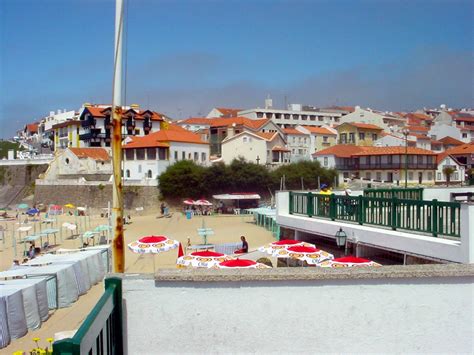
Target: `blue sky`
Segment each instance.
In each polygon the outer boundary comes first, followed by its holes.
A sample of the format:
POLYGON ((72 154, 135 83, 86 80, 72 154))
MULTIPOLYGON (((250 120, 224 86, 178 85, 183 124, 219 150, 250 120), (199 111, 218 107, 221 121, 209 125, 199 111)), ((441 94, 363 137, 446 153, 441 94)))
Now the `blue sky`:
MULTIPOLYGON (((469 1, 448 0, 442 1, 291 1, 231 1, 191 1, 125 0, 128 8, 127 63, 127 103, 138 103, 174 117, 186 117, 206 114, 214 106, 248 108, 263 105, 264 98, 270 93, 276 107, 283 107, 285 95, 290 102, 323 106, 337 104, 358 105, 387 110, 406 110, 445 103, 451 107, 473 106, 473 3, 469 1)), ((0 137, 8 137, 23 124, 40 118, 53 109, 78 109, 83 102, 111 102, 115 2, 110 0, 0 0, 0 137)))

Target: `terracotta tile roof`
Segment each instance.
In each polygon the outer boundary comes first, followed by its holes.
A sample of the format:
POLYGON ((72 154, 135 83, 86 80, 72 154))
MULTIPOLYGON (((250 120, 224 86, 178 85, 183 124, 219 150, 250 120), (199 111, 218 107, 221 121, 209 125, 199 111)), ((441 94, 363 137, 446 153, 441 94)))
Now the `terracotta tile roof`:
POLYGON ((284 128, 283 131, 285 134, 294 135, 308 135, 304 133, 293 128, 284 128))
POLYGON ((310 126, 302 126, 305 128, 310 131, 310 132, 315 134, 330 135, 337 135, 337 134, 324 127, 310 126))
POLYGON ((465 143, 452 137, 448 136, 447 136, 443 138, 438 141, 442 143, 445 145, 456 145, 456 146, 465 144, 465 143))
POLYGON ((429 128, 424 126, 416 125, 413 125, 405 127, 410 131, 421 131, 425 132, 429 131, 429 128))
POLYGON ((353 112, 355 111, 355 107, 351 106, 331 106, 324 109, 328 109, 339 110, 344 111, 353 112))
MULTIPOLYGON (((164 115, 160 113, 154 111, 148 110, 140 110, 131 108, 127 110, 122 113, 122 119, 126 119, 131 111, 135 112, 134 118, 137 120, 142 120, 146 117, 143 116, 147 113, 149 114, 152 121, 164 121, 164 115)), ((91 106, 85 108, 84 112, 88 111, 93 117, 98 118, 105 118, 107 111, 111 111, 111 107, 97 107, 91 106)))
POLYGON ((420 120, 424 120, 431 121, 433 120, 433 118, 425 114, 421 113, 409 113, 405 116, 410 119, 411 118, 415 118, 420 120))
POLYGON ((221 112, 223 116, 228 117, 235 117, 239 114, 237 113, 243 110, 241 109, 223 108, 216 108, 217 110, 221 112))
POLYGON ((353 156, 376 155, 402 155, 406 154, 411 155, 437 155, 436 153, 429 150, 413 147, 391 146, 393 147, 364 147, 365 149, 359 152, 351 154, 353 156))
POLYGON ((272 149, 272 151, 290 152, 291 150, 287 148, 283 147, 276 145, 278 146, 274 146, 272 149))
POLYGON ((33 124, 28 124, 27 123, 26 128, 29 133, 36 133, 38 132, 38 128, 39 124, 37 123, 31 123, 33 124))
POLYGON ((269 141, 273 140, 278 133, 276 132, 255 132, 255 134, 269 141))
POLYGON ((470 154, 474 154, 474 143, 469 143, 461 145, 451 148, 444 152, 450 155, 457 155, 470 154))
POLYGON ((357 128, 364 129, 382 130, 384 129, 380 127, 372 124, 369 124, 357 122, 346 122, 341 124, 337 127, 339 127, 345 124, 353 126, 357 128))
POLYGON ((212 119, 203 117, 192 117, 187 119, 186 119, 179 122, 180 125, 186 124, 203 125, 208 125, 210 126, 212 122, 212 119))
POLYGON ((347 145, 343 144, 345 145, 337 145, 333 146, 312 154, 313 156, 326 155, 335 155, 336 157, 345 158, 349 158, 355 153, 363 151, 367 148, 370 148, 368 147, 359 146, 351 145, 347 145))
POLYGON ((134 148, 161 147, 169 147, 169 142, 180 142, 184 143, 205 144, 209 143, 202 141, 200 135, 189 131, 174 124, 170 124, 168 129, 163 129, 159 131, 151 133, 145 136, 139 137, 133 137, 132 141, 123 146, 124 149, 134 148))
POLYGON ((56 124, 52 126, 52 129, 55 129, 69 126, 74 125, 79 126, 81 125, 81 121, 79 120, 67 120, 67 121, 56 124))
POLYGON ((110 161, 111 159, 106 149, 97 147, 98 148, 68 148, 72 153, 76 155, 79 159, 83 159, 90 158, 97 161, 110 161))
POLYGON ((427 140, 431 140, 431 138, 424 134, 410 133, 409 132, 409 136, 412 136, 418 138, 416 139, 427 140))
POLYGON ((458 127, 461 131, 465 130, 463 131, 473 131, 474 129, 474 125, 472 126, 463 126, 457 125, 457 129, 458 127))
POLYGON ((261 119, 255 120, 244 117, 230 117, 228 118, 213 118, 209 119, 212 127, 223 127, 227 126, 227 127, 231 126, 235 123, 237 125, 242 125, 249 128, 256 130, 260 128, 270 121, 270 119, 261 119))

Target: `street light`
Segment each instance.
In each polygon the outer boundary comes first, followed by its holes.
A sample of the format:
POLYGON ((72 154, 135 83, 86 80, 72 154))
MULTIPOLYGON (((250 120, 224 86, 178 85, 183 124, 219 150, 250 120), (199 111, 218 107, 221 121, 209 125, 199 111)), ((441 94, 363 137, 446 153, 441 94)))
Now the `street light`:
POLYGON ((340 227, 339 231, 337 231, 335 235, 336 241, 336 243, 339 248, 344 247, 345 247, 347 239, 347 235, 340 227))
POLYGON ((407 188, 408 180, 408 140, 409 131, 406 127, 402 132, 405 137, 405 188, 407 188))

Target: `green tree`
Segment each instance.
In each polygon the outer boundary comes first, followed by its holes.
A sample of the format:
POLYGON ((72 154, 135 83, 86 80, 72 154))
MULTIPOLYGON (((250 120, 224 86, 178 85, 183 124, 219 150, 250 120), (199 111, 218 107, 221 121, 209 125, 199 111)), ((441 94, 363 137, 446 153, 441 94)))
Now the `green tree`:
POLYGON ((305 189, 318 189, 318 176, 321 183, 324 183, 329 185, 333 185, 336 172, 333 170, 326 169, 322 167, 318 161, 300 161, 300 162, 284 165, 276 169, 272 174, 273 185, 274 189, 278 189, 282 176, 285 176, 285 184, 287 189, 301 189, 303 184, 305 189))
POLYGON ((158 177, 161 193, 166 197, 176 198, 181 197, 200 198, 202 195, 204 168, 195 164, 194 162, 186 160, 182 160, 168 167, 165 172, 158 177))

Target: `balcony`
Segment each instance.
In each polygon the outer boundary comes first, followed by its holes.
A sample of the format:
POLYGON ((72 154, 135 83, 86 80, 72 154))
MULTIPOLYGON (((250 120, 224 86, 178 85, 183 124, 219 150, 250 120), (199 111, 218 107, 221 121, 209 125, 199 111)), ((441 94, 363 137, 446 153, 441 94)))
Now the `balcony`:
MULTIPOLYGON (((380 169, 393 169, 402 170, 406 168, 405 163, 403 162, 398 162, 394 163, 373 163, 365 164, 359 163, 357 167, 353 168, 363 170, 380 169)), ((408 163, 407 168, 411 170, 415 169, 419 169, 436 170, 438 165, 435 163, 408 163)))
POLYGON ((95 118, 90 117, 90 118, 81 122, 81 127, 95 127, 97 122, 95 118))

